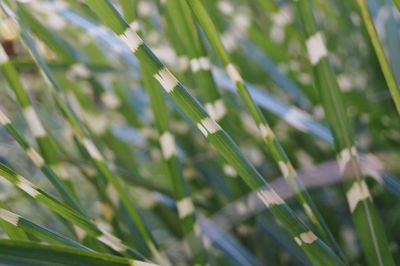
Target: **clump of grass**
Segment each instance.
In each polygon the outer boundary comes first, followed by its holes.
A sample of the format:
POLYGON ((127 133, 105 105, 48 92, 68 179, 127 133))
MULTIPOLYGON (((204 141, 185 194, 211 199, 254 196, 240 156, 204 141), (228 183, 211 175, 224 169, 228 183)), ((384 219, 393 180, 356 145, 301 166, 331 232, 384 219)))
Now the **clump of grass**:
POLYGON ((392 212, 400 190, 399 180, 388 173, 398 171, 395 166, 381 159, 399 142, 395 132, 399 97, 396 79, 399 74, 390 56, 400 57, 396 49, 386 49, 378 34, 365 1, 349 4, 302 0, 293 3, 268 1, 199 1, 195 0, 131 1, 90 0, 81 2, 60 0, 53 2, 41 1, 27 2, 2 1, 0 32, 4 41, 0 51, 0 68, 9 88, 2 97, 13 100, 1 107, 0 123, 7 132, 6 142, 17 143, 24 152, 17 160, 8 155, 0 163, 0 176, 23 194, 16 197, 6 194, 0 205, 0 228, 8 239, 0 240, 0 262, 7 264, 29 263, 69 265, 72 256, 76 265, 152 265, 202 264, 229 265, 294 264, 343 265, 353 263, 367 263, 371 265, 392 265, 400 259, 395 241, 399 232, 395 228, 397 215, 392 212), (307 175, 301 178, 296 168, 316 166, 332 159, 331 144, 336 150, 337 164, 332 173, 345 187, 345 196, 339 186, 327 186, 331 181, 318 182, 307 175), (328 39, 329 53, 323 38, 331 34, 329 26, 344 9, 348 19, 333 30, 356 34, 370 53, 353 54, 352 40, 328 39), (374 79, 370 84, 345 75, 346 70, 353 74, 372 72, 374 79), (21 205, 34 203, 41 206, 37 213, 18 210, 26 195, 29 200, 21 205), (376 163, 366 168, 361 150, 379 154, 372 161, 376 163), (355 64, 350 70, 341 62, 349 53, 355 64), (374 94, 388 95, 392 96, 376 104, 374 94), (326 16, 319 30, 314 14, 326 16), (376 85, 387 86, 389 90, 377 90, 376 85), (372 201, 373 197, 381 211, 380 216, 372 201), (366 26, 366 34, 361 27, 361 20, 366 26), (32 161, 24 168, 26 157, 32 161), (373 72, 375 68, 381 69, 383 74, 373 72), (257 213, 260 206, 267 211, 257 213), (233 223, 238 227, 227 231, 233 223), (340 79, 334 72, 342 72, 340 79), (380 138, 384 131, 388 138, 380 138))

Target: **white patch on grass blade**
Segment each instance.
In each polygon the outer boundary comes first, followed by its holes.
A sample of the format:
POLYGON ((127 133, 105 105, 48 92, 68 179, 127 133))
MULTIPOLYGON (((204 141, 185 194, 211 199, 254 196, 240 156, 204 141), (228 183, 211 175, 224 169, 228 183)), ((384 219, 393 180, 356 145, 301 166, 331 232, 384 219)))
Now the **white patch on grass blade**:
POLYGON ((269 207, 272 205, 280 205, 284 203, 284 202, 282 199, 274 190, 270 189, 264 189, 257 192, 257 194, 258 196, 267 207, 269 207))
POLYGON ((363 201, 361 200, 371 199, 370 193, 367 184, 363 181, 355 181, 346 194, 348 203, 349 205, 350 211, 353 212, 357 206, 359 202, 363 201))
POLYGON ((201 123, 197 123, 197 126, 198 128, 205 137, 207 137, 208 133, 206 129, 205 129, 201 123))
POLYGON ((146 244, 150 251, 153 256, 154 260, 158 262, 165 262, 169 260, 164 252, 159 252, 155 246, 153 242, 147 242, 146 244))
POLYGON ((6 115, 0 110, 0 124, 4 126, 11 123, 10 122, 10 121, 6 115))
POLYGON ((0 48, 0 63, 1 65, 9 61, 9 58, 6 52, 2 46, 0 48))
POLYGON ((206 131, 211 134, 213 134, 221 130, 221 128, 217 122, 213 119, 209 117, 202 119, 201 123, 206 131))
POLYGON ((106 191, 107 195, 111 201, 114 205, 118 206, 119 202, 119 196, 113 185, 110 183, 109 183, 106 188, 106 191))
POLYGON ((97 114, 83 111, 82 114, 82 118, 87 124, 90 129, 93 133, 95 135, 99 136, 105 133, 110 123, 109 119, 107 117, 104 113, 101 113, 97 114))
POLYGON ((308 217, 315 223, 317 222, 317 220, 311 208, 307 203, 304 203, 302 204, 305 211, 308 217))
POLYGON ((301 243, 307 244, 311 244, 319 238, 312 232, 310 231, 306 232, 304 232, 299 235, 299 239, 301 240, 301 243))
POLYGON ((129 265, 132 266, 158 266, 158 264, 155 264, 141 261, 137 260, 129 260, 129 265))
POLYGON ((283 174, 284 177, 289 177, 292 171, 293 171, 293 167, 291 166, 290 162, 279 161, 278 164, 282 174, 283 174))
POLYGON ((236 172, 235 168, 230 165, 226 164, 224 164, 223 167, 223 171, 226 176, 235 177, 237 176, 237 172, 236 172))
POLYGON ((264 123, 260 124, 259 123, 259 128, 261 137, 264 138, 274 137, 274 135, 271 129, 268 124, 262 124, 264 123))
POLYGON ((30 106, 23 109, 23 114, 34 137, 39 138, 37 137, 42 137, 46 135, 46 132, 37 114, 33 108, 34 107, 30 106))
POLYGON ((210 238, 209 239, 208 235, 204 234, 202 237, 202 241, 205 248, 206 249, 210 249, 212 246, 212 242, 210 238))
POLYGON ((101 95, 101 99, 105 106, 109 108, 110 109, 114 109, 120 106, 121 103, 120 100, 116 94, 112 91, 106 91, 101 95))
POLYGON ((159 139, 162 152, 164 158, 167 159, 177 154, 177 151, 175 142, 174 137, 170 132, 166 131, 161 135, 160 139, 159 139))
POLYGON ((34 198, 41 193, 38 192, 40 191, 37 191, 36 187, 29 181, 23 177, 21 176, 18 177, 18 181, 16 184, 17 188, 18 187, 25 192, 34 198))
POLYGON ((288 24, 292 22, 292 18, 288 6, 284 6, 277 12, 272 15, 271 18, 274 24, 278 26, 283 28, 284 27, 288 24))
POLYGON ((300 236, 293 238, 300 247, 302 244, 311 244, 317 240, 318 238, 313 232, 309 231, 308 232, 304 232, 299 235, 300 236))
POLYGON ((194 72, 194 73, 201 70, 210 70, 211 68, 211 62, 209 58, 207 57, 201 57, 199 58, 194 58, 190 60, 190 64, 192 72, 194 72))
POLYGON ((126 246, 122 243, 120 239, 117 238, 109 233, 105 231, 102 231, 103 234, 102 235, 97 237, 97 239, 114 250, 118 252, 123 252, 127 250, 127 246, 126 246))
POLYGON ((164 67, 165 68, 160 69, 158 73, 154 75, 154 77, 161 85, 166 91, 168 93, 172 92, 177 85, 178 85, 178 81, 175 77, 168 69, 164 67))
POLYGON ((228 1, 218 1, 218 7, 221 12, 228 16, 233 14, 234 10, 234 8, 232 4, 228 1))
POLYGON ((224 103, 222 99, 218 99, 213 103, 206 103, 205 106, 206 109, 211 118, 217 121, 221 120, 225 115, 227 111, 224 103))
POLYGON ((343 173, 345 170, 346 166, 351 159, 351 157, 357 157, 357 151, 355 147, 353 145, 352 147, 343 149, 339 154, 337 159, 340 172, 341 173, 343 173))
POLYGON ((78 226, 76 225, 73 226, 73 227, 78 237, 78 239, 82 240, 87 234, 86 231, 85 231, 78 226))
POLYGON ((53 28, 58 31, 62 31, 67 25, 67 23, 65 19, 61 16, 56 13, 52 12, 53 13, 48 13, 45 18, 46 20, 46 24, 51 26, 53 28))
POLYGON ((69 80, 74 81, 79 78, 82 79, 86 79, 90 77, 91 76, 91 72, 90 70, 85 64, 81 63, 74 63, 67 72, 66 75, 69 80))
POLYGON ((247 210, 247 207, 245 203, 240 201, 240 203, 239 201, 236 205, 236 210, 239 215, 244 216, 242 215, 246 214, 247 210))
POLYGON ((38 154, 36 150, 31 147, 25 150, 25 151, 27 155, 38 168, 42 167, 44 164, 44 159, 38 154))
POLYGON ((69 179, 69 175, 64 166, 62 163, 58 163, 56 164, 51 166, 51 169, 55 172, 57 176, 64 180, 68 180, 69 179))
POLYGON ((323 58, 327 56, 328 52, 325 45, 321 32, 316 32, 313 36, 309 37, 306 42, 307 49, 311 64, 315 65, 323 58))
POLYGON ((82 141, 82 143, 85 148, 89 154, 92 158, 98 161, 103 161, 103 158, 101 154, 97 148, 92 141, 86 138, 83 138, 82 141))
POLYGON ((19 216, 5 209, 1 208, 0 209, 0 218, 9 223, 15 226, 19 225, 18 224, 19 218, 19 216))
POLYGON ((191 198, 187 197, 177 201, 177 203, 176 204, 178 212, 179 217, 182 218, 186 217, 194 212, 194 206, 191 198))
POLYGON ((183 72, 187 70, 190 64, 190 60, 189 59, 186 55, 182 55, 177 58, 177 62, 176 67, 178 71, 183 72))
POLYGON ((239 82, 243 83, 243 80, 241 76, 236 68, 233 64, 228 64, 225 68, 227 73, 230 78, 234 83, 239 82))
POLYGON ((198 237, 201 235, 201 228, 200 224, 196 221, 193 227, 194 234, 197 238, 198 237))
POLYGON ((133 53, 135 53, 139 47, 139 46, 143 44, 143 40, 140 37, 133 29, 129 27, 125 31, 121 36, 120 34, 120 39, 126 44, 133 53))
POLYGON ((130 29, 131 29, 135 32, 138 32, 140 29, 140 25, 138 21, 137 20, 133 20, 129 25, 130 29))

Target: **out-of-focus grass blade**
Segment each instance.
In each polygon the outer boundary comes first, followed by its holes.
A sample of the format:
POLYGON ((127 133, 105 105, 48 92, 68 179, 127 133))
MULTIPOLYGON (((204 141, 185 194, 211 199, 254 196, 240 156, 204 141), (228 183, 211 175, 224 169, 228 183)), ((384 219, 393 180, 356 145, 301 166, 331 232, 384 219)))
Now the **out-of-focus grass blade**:
POLYGON ((388 61, 376 30, 368 8, 367 1, 363 0, 357 0, 357 3, 366 28, 368 33, 377 57, 379 62, 388 87, 392 96, 396 108, 398 113, 400 114, 400 91, 397 84, 388 61))

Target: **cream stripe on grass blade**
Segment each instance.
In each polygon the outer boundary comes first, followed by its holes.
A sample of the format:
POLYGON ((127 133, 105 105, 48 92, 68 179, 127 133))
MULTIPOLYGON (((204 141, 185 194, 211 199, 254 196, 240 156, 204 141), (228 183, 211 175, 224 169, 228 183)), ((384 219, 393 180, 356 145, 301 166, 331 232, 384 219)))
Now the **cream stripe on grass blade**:
MULTIPOLYGON (((357 178, 353 185, 346 185, 346 190, 349 206, 359 239, 366 255, 366 259, 370 265, 394 265, 393 259, 389 249, 389 245, 384 231, 376 210, 370 199, 370 194, 364 180, 364 177, 360 168, 354 145, 353 135, 343 98, 334 73, 328 60, 327 56, 310 57, 317 86, 328 122, 333 133, 339 166, 343 170, 347 166, 352 173, 357 178), (319 58, 318 62, 315 58, 319 58)), ((302 23, 305 33, 305 39, 315 38, 318 33, 317 25, 312 11, 312 7, 309 0, 298 0, 296 4, 302 23)))
POLYGON ((302 233, 297 237, 295 237, 295 239, 296 243, 300 246, 304 244, 307 245, 307 244, 311 244, 317 240, 318 239, 313 232, 309 231, 307 232, 302 233))
POLYGON ((32 161, 35 165, 36 167, 41 168, 44 164, 44 160, 39 154, 36 150, 31 147, 25 150, 25 151, 28 156, 32 161))
POLYGON ((1 65, 9 61, 9 58, 6 52, 3 47, 0 47, 0 63, 1 65))
POLYGON ((198 58, 194 58, 190 60, 190 66, 193 73, 197 72, 201 70, 210 70, 211 68, 211 62, 209 58, 207 57, 202 57, 198 58))
POLYGON ((210 134, 214 134, 221 130, 221 128, 215 120, 210 117, 207 117, 203 119, 197 125, 197 126, 204 136, 206 137, 210 134))
POLYGON ((1 208, 0 209, 0 219, 2 219, 15 226, 18 226, 19 216, 5 209, 1 208))
POLYGON ((32 107, 33 106, 28 106, 23 110, 23 114, 27 122, 34 137, 42 137, 46 135, 45 129, 44 129, 42 124, 37 115, 35 111, 32 107))
POLYGON ((233 64, 229 63, 225 68, 227 73, 229 77, 235 84, 238 83, 243 83, 243 80, 240 74, 236 68, 233 64))
MULTIPOLYGON (((235 86, 239 95, 246 105, 257 125, 264 125, 269 126, 264 116, 250 94, 244 81, 238 70, 233 64, 228 53, 220 39, 218 31, 203 5, 203 1, 191 0, 186 0, 196 18, 199 23, 212 47, 216 52, 223 64, 228 75, 235 86)), ((312 212, 305 212, 318 229, 323 238, 329 242, 336 250, 340 250, 340 248, 333 237, 327 225, 307 191, 293 168, 292 175, 286 175, 288 183, 295 193, 296 198, 303 206, 306 202, 310 207, 312 212)), ((279 166, 279 162, 286 162, 290 163, 289 159, 277 138, 268 137, 265 131, 260 132, 265 136, 264 141, 266 145, 272 154, 274 160, 279 166)), ((313 41, 312 44, 320 48, 318 45, 320 40, 317 35, 317 42, 313 41)), ((323 49, 318 51, 318 58, 323 54, 323 49)), ((282 170, 286 170, 286 168, 281 168, 282 170)))
POLYGON ((328 54, 321 32, 318 32, 313 35, 307 39, 306 44, 307 50, 311 64, 313 65, 317 64, 320 60, 328 55, 328 54))
POLYGON ((205 108, 210 116, 210 117, 216 121, 218 121, 222 119, 226 114, 227 111, 224 103, 222 99, 218 99, 213 103, 207 103, 205 104, 205 108))
POLYGON ((183 218, 193 214, 194 210, 192 199, 187 197, 187 198, 180 199, 176 204, 177 204, 178 213, 180 218, 183 218))
POLYGON ((175 141, 173 135, 169 132, 167 131, 163 133, 160 138, 160 142, 162 153, 165 159, 167 159, 171 157, 171 156, 175 156, 177 155, 177 151, 175 141))
POLYGON ((354 212, 355 209, 359 203, 364 200, 370 200, 372 199, 367 185, 364 180, 363 181, 359 181, 353 182, 352 186, 349 188, 346 194, 348 203, 351 212, 354 212))
POLYGON ((282 199, 274 190, 270 189, 262 189, 261 191, 257 192, 258 197, 262 200, 267 207, 269 207, 272 205, 283 205, 284 203, 284 201, 282 199))
MULTIPOLYGON (((160 73, 169 72, 145 44, 143 42, 134 53, 141 63, 145 64, 147 71, 150 71, 157 80, 164 85, 166 90, 174 101, 188 117, 193 123, 199 126, 203 133, 225 160, 233 165, 238 173, 250 187, 255 191, 266 184, 263 178, 242 154, 237 146, 232 140, 218 125, 215 121, 208 117, 204 109, 194 97, 187 91, 185 87, 174 78, 171 79, 174 83, 166 82, 164 78, 160 78, 160 73)), ((293 237, 297 236, 308 229, 295 215, 291 209, 285 204, 271 206, 271 210, 284 225, 293 237)), ((319 239, 306 247, 300 246, 311 261, 317 263, 324 259, 325 265, 338 265, 342 264, 341 260, 319 239)), ((96 1, 97 5, 103 5, 104 9, 101 17, 105 20, 110 27, 118 34, 126 29, 127 25, 115 10, 111 10, 109 1, 96 1), (111 20, 120 21, 120 23, 115 23, 111 20), (104 10, 108 10, 107 14, 104 10)), ((93 1, 93 8, 96 10, 99 6, 95 7, 93 1)), ((171 78, 170 73, 168 73, 168 78, 171 78)))
POLYGON ((155 78, 165 90, 167 93, 171 93, 176 86, 178 85, 178 81, 175 77, 167 68, 162 68, 164 69, 160 69, 158 73, 154 75, 155 78))
POLYGON ((350 148, 346 148, 344 149, 338 154, 337 159, 340 172, 342 173, 345 171, 347 164, 353 160, 354 159, 352 158, 357 159, 357 152, 355 147, 353 146, 350 148))
POLYGON ((5 126, 6 125, 10 123, 10 121, 6 115, 0 110, 0 121, 1 125, 5 126))
POLYGON ((132 52, 135 52, 138 48, 143 42, 142 40, 137 33, 138 28, 139 27, 135 24, 130 27, 128 27, 124 33, 120 35, 121 40, 127 45, 132 52))

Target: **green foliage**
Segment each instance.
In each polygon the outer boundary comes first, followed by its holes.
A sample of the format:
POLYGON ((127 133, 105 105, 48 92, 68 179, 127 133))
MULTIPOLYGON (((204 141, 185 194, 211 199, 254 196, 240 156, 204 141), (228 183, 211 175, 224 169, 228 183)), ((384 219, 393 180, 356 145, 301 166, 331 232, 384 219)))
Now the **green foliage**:
POLYGON ((0 264, 11 265, 251 265, 345 265, 350 264, 393 265, 400 262, 398 219, 400 184, 396 175, 400 170, 397 164, 400 139, 398 117, 400 102, 399 89, 400 67, 398 10, 389 2, 357 0, 353 2, 309 0, 288 1, 194 0, 142 1, 131 0, 41 1, 1 1, 0 48, 1 89, 0 132, 0 264))

